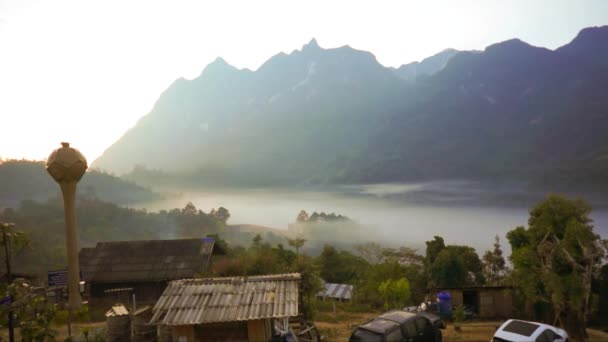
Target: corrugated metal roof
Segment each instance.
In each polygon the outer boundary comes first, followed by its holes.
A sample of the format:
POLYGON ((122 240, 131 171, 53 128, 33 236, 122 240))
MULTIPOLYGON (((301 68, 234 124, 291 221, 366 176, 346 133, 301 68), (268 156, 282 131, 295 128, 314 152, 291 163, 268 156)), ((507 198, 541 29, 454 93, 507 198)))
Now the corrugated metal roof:
POLYGON ((119 316, 128 315, 129 313, 128 309, 122 304, 116 304, 108 311, 107 312, 105 316, 108 317, 119 316))
POLYGON ((179 280, 171 282, 153 308, 154 314, 149 324, 168 325, 189 325, 219 322, 241 321, 257 319, 290 317, 298 315, 298 304, 299 284, 302 277, 297 273, 271 275, 242 277, 210 278, 179 280))
POLYGON ((98 242, 95 248, 82 248, 79 255, 81 270, 85 281, 95 283, 136 282, 174 280, 194 277, 198 273, 204 270, 212 253, 223 253, 211 238, 196 239, 160 240, 138 241, 98 242))
POLYGON ((350 300, 352 297, 353 285, 343 284, 325 283, 324 289, 318 292, 317 296, 321 297, 350 300))

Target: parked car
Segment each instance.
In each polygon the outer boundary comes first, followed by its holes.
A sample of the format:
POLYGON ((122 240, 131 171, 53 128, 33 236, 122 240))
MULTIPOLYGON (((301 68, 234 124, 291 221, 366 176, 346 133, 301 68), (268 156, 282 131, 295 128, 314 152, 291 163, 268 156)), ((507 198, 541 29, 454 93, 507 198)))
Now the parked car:
POLYGON ((394 342, 398 341, 419 342, 442 342, 442 334, 441 329, 445 329, 445 325, 439 316, 425 312, 408 312, 401 310, 394 310, 383 314, 361 325, 354 330, 349 340, 353 342, 365 341, 366 342, 394 342))
POLYGON ((534 322, 510 319, 501 325, 494 335, 492 342, 520 342, 524 341, 529 342, 564 342, 568 341, 568 336, 567 332, 559 328, 546 324, 534 322))

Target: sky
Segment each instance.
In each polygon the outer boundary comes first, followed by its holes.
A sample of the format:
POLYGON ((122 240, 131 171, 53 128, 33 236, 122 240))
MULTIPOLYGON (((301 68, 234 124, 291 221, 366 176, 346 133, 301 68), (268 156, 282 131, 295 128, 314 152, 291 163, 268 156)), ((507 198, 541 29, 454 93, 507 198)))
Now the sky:
POLYGON ((218 55, 237 68, 257 69, 265 60, 282 51, 287 53, 300 48, 314 37, 323 49, 346 45, 372 52, 383 65, 395 67, 430 56, 446 48, 465 50, 480 50, 491 44, 513 38, 519 38, 533 45, 554 49, 569 42, 583 27, 608 25, 608 1, 530 0, 431 1, 283 0, 270 1, 258 0, 185 1, 123 0, 86 1, 0 0, 0 158, 44 159, 65 140, 81 151, 91 163, 151 109, 161 93, 178 77, 194 78, 218 55))

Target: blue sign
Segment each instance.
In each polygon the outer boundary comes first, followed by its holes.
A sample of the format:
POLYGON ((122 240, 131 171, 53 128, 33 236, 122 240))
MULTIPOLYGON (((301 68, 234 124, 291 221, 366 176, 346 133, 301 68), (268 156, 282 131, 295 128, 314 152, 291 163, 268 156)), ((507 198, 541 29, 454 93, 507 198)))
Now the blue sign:
POLYGON ((58 270, 54 271, 48 271, 47 274, 48 286, 67 286, 68 282, 68 274, 67 270, 58 270))

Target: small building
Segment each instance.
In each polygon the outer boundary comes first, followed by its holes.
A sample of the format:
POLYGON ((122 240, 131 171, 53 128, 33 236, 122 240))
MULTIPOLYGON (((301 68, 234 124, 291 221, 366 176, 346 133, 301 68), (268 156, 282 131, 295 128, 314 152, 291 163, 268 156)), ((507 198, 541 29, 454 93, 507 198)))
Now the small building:
POLYGON ((434 290, 435 293, 442 292, 448 292, 451 296, 452 305, 455 307, 462 305, 472 308, 479 318, 510 318, 513 314, 513 287, 509 286, 483 286, 481 287, 445 288, 439 288, 434 290))
POLYGON ((275 323, 284 327, 288 325, 289 318, 299 316, 299 289, 301 277, 298 273, 242 277, 207 278, 172 281, 154 306, 150 324, 171 327, 173 341, 187 342, 196 341, 270 341, 275 323))
POLYGON ((353 285, 344 284, 324 283, 324 288, 317 293, 317 297, 323 300, 328 299, 336 300, 341 301, 351 301, 353 289, 353 285))
POLYGON ((163 292, 169 281, 194 277, 205 271, 210 265, 212 255, 224 254, 223 250, 218 246, 212 238, 197 239, 100 242, 93 248, 84 248, 80 250, 79 258, 82 277, 85 282, 90 307, 105 310, 118 300, 124 303, 131 303, 134 295, 138 306, 148 304, 153 305, 163 292))

